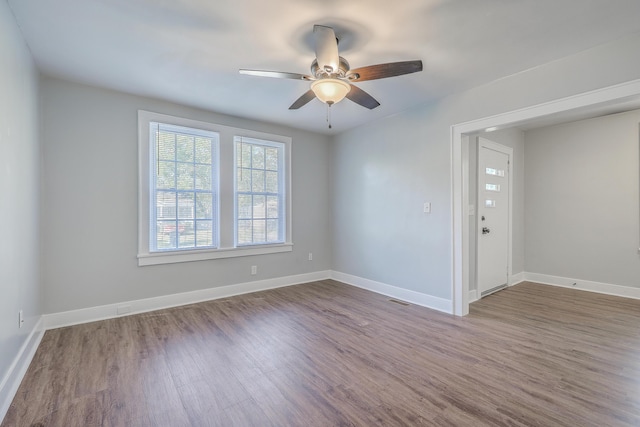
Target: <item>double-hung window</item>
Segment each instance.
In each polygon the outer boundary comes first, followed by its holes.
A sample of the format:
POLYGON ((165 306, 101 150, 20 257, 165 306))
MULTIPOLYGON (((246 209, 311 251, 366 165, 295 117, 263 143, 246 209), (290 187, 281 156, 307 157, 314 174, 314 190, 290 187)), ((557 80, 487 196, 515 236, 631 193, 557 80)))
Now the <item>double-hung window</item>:
POLYGON ((217 155, 219 142, 217 133, 203 130, 155 122, 149 123, 152 175, 150 183, 151 206, 150 233, 150 249, 155 252, 160 251, 202 248, 216 248, 218 244, 217 221, 217 211, 218 193, 217 180, 218 166, 217 155))
POLYGON ((291 138, 143 111, 138 112, 139 131, 138 265, 150 265, 292 251, 291 228, 290 154, 291 138))
POLYGON ((235 163, 236 175, 235 193, 236 197, 236 244, 240 246, 262 244, 283 243, 285 238, 285 223, 286 217, 285 210, 286 194, 284 190, 284 150, 285 144, 277 142, 258 140, 250 138, 235 137, 236 159, 235 163))

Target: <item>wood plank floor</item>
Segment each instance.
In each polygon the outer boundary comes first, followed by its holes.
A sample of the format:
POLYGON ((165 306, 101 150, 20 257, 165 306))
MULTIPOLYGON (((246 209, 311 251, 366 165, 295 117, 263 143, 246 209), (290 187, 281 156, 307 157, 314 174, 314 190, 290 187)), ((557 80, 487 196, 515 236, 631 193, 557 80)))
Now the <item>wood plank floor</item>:
POLYGON ((329 280, 159 311, 47 331, 2 426, 369 426, 373 425, 484 426, 640 426, 640 301, 527 283, 520 284, 473 303, 469 317, 459 318, 412 305, 402 306, 383 296, 329 280))

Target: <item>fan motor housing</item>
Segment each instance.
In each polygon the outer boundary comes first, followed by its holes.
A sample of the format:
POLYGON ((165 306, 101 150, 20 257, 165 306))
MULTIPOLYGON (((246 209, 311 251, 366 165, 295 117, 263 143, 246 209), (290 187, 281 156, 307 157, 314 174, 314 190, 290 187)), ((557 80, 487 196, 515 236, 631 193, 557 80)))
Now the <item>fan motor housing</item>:
POLYGON ((339 59, 339 68, 336 73, 336 71, 328 72, 327 70, 320 68, 316 58, 311 65, 311 71, 312 75, 316 78, 331 77, 345 78, 347 73, 350 69, 349 62, 348 64, 347 60, 340 56, 339 59))

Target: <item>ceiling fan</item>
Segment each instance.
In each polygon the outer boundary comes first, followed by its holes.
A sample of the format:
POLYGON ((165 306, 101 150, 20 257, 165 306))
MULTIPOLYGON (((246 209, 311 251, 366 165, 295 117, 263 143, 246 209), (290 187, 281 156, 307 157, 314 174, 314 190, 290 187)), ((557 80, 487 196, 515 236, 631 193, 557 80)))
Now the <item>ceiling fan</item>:
POLYGON ((372 110, 381 104, 366 92, 350 83, 397 76, 422 71, 423 67, 421 60, 397 62, 367 66, 351 70, 349 64, 338 52, 338 40, 332 28, 327 26, 314 25, 315 52, 316 58, 311 65, 311 75, 285 72, 242 69, 238 70, 242 74, 265 77, 281 78, 310 81, 311 85, 310 89, 294 102, 288 109, 292 110, 299 109, 315 98, 316 98, 330 106, 346 98, 364 107, 372 110))

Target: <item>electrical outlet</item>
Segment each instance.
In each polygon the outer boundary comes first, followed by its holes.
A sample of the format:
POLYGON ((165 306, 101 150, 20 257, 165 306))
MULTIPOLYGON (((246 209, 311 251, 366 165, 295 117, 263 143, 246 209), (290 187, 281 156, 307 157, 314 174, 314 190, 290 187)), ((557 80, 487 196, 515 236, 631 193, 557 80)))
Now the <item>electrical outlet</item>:
POLYGON ((251 266, 251 275, 256 275, 257 273, 257 266, 255 265, 253 266, 251 266))
POLYGON ((308 260, 311 261, 313 260, 313 254, 310 252, 308 256, 308 260))
POLYGON ((23 310, 19 310, 19 328, 23 328, 22 327, 24 323, 23 310))
POLYGON ((431 203, 429 202, 425 202, 423 205, 423 212, 426 213, 431 213, 431 203))

